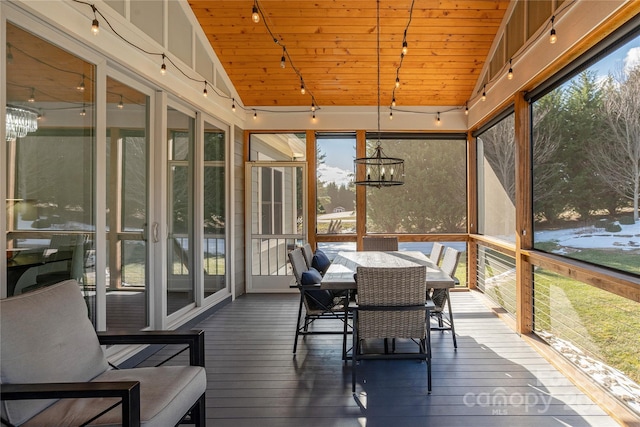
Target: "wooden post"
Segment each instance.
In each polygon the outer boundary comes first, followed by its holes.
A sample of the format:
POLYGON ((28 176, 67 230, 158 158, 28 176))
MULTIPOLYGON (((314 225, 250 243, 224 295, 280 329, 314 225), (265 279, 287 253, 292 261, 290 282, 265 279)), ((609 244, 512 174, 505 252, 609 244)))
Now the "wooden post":
MULTIPOLYGON (((476 138, 472 136, 472 132, 468 132, 467 137, 467 225, 468 235, 477 234, 478 210, 477 185, 477 151, 476 138)), ((477 284, 477 244, 473 239, 468 239, 467 250, 467 284, 470 289, 475 289, 477 284)))
MULTIPOLYGON (((366 232, 366 187, 361 185, 356 185, 356 223, 357 245, 357 250, 362 250, 362 239, 366 232)), ((366 157, 366 131, 362 130, 358 130, 356 133, 356 158, 366 157)))
POLYGON ((523 334, 530 333, 533 329, 533 276, 531 263, 525 257, 523 252, 531 248, 533 243, 532 212, 532 178, 531 167, 532 163, 531 152, 530 107, 524 96, 524 92, 520 92, 515 95, 515 169, 516 181, 515 185, 516 195, 516 252, 515 256, 516 268, 516 324, 517 332, 523 334))

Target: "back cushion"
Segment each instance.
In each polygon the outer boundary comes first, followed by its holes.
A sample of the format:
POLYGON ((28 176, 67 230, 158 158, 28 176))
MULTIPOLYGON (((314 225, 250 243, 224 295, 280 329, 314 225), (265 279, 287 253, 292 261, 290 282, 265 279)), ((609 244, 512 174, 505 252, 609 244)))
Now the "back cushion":
MULTIPOLYGON (((91 322, 88 317, 88 309, 76 280, 69 280, 39 290, 0 300, 0 334, 1 338, 0 355, 0 382, 4 384, 50 382, 87 382, 108 369, 107 362, 91 322)), ((28 400, 24 401, 2 401, 2 414, 13 424, 20 424, 53 403, 51 400, 28 400)))
POLYGON ((325 274, 331 264, 331 262, 324 252, 317 250, 312 259, 312 267, 319 271, 323 275, 325 274))

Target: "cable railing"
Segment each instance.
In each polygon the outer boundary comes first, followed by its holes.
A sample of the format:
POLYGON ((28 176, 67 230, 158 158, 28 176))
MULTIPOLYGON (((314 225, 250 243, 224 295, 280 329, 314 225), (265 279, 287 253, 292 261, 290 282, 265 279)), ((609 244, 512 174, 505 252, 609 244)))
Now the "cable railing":
POLYGON ((516 312, 516 281, 515 260, 514 258, 482 245, 478 245, 477 270, 477 288, 493 301, 503 308, 510 314, 515 316, 516 312))

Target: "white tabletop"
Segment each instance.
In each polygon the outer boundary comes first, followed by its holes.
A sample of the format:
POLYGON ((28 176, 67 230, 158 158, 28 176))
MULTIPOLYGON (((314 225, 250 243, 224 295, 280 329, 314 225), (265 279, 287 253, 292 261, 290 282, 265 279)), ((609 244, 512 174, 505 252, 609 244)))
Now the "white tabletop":
POLYGON ((368 251, 360 252, 339 252, 322 279, 321 289, 343 290, 357 288, 354 276, 358 266, 367 267, 407 267, 419 265, 427 266, 427 288, 452 288, 455 284, 454 280, 443 271, 421 252, 415 251, 396 251, 390 252, 368 251))

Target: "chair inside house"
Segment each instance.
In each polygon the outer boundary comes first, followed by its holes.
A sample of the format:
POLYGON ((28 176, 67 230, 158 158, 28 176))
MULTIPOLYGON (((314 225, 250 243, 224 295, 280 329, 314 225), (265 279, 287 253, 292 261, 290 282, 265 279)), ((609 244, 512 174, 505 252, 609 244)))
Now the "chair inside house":
POLYGON ((375 236, 363 236, 363 251, 398 251, 398 241, 397 237, 375 236))
POLYGON ((418 359, 426 361, 428 393, 431 393, 431 383, 430 342, 426 325, 427 308, 425 304, 426 284, 426 267, 421 266, 397 268, 373 267, 357 267, 358 305, 353 308, 354 318, 352 361, 352 393, 356 391, 357 366, 363 359, 418 359), (382 349, 382 343, 388 339, 398 340, 398 347, 402 346, 401 351, 388 352, 382 349), (411 351, 414 343, 418 345, 416 351, 411 351))
MULTIPOLYGON (((457 350, 457 343, 456 339, 452 308, 451 309, 450 293, 448 288, 444 289, 433 289, 430 296, 436 308, 430 312, 430 316, 437 321, 437 326, 431 326, 431 330, 451 331, 452 338, 454 346, 457 350), (445 309, 448 313, 448 317, 444 316, 445 309)), ((461 254, 461 252, 451 247, 446 247, 440 268, 458 283, 455 275, 461 254)))
POLYGON ((47 286, 67 280, 74 279, 80 283, 84 283, 84 274, 86 257, 88 253, 89 234, 56 234, 51 237, 49 248, 44 251, 44 261, 43 266, 39 267, 39 273, 36 277, 36 286, 32 286, 28 290, 34 289, 47 286))
POLYGON ((2 343, 0 350, 0 372, 2 380, 0 391, 2 425, 65 426, 174 426, 182 422, 205 426, 205 393, 207 382, 204 366, 204 335, 202 331, 179 332, 175 331, 125 332, 96 332, 88 316, 88 311, 78 283, 73 279, 13 297, 0 300, 0 312, 2 343), (165 366, 123 369, 111 368, 100 345, 145 344, 188 344, 190 356, 190 366, 165 366))
POLYGON ((439 265, 442 255, 444 247, 441 243, 437 242, 434 242, 430 252, 429 257, 436 265, 439 265))
MULTIPOLYGON (((288 253, 289 260, 294 274, 295 282, 292 286, 298 288, 300 295, 296 328, 293 350, 294 355, 296 353, 299 336, 318 334, 345 334, 345 328, 343 323, 335 322, 336 319, 347 323, 344 304, 348 304, 344 297, 336 296, 332 291, 320 289, 320 284, 322 277, 319 271, 312 267, 308 267, 305 258, 302 248, 298 247, 288 253), (333 320, 336 324, 325 328, 314 323, 320 320, 333 320), (303 319, 302 315, 303 306, 305 311, 303 319), (338 323, 341 327, 336 327, 338 323)), ((342 339, 346 340, 346 336, 342 339)))

